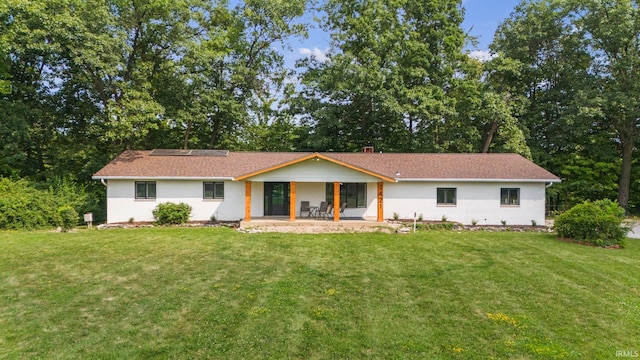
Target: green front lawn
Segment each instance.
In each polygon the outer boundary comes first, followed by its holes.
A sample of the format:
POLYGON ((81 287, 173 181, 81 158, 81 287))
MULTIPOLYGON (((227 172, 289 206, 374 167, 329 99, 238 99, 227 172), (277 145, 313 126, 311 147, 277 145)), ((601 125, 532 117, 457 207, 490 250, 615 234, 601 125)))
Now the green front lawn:
POLYGON ((616 358, 616 351, 640 351, 640 240, 630 240, 624 250, 609 250, 557 241, 552 234, 430 231, 407 235, 371 234, 243 234, 227 229, 158 228, 129 230, 84 230, 76 233, 0 232, 0 358, 107 358, 116 359, 181 358, 271 358, 334 359, 343 358, 490 359, 556 359, 616 358))

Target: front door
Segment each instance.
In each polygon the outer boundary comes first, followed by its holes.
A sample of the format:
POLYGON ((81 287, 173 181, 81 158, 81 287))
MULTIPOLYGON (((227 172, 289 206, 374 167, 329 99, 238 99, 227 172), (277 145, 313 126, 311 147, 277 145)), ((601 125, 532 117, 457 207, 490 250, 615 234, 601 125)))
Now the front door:
POLYGON ((290 192, 289 194, 290 184, 288 183, 265 182, 264 185, 264 216, 289 216, 289 200, 290 192))

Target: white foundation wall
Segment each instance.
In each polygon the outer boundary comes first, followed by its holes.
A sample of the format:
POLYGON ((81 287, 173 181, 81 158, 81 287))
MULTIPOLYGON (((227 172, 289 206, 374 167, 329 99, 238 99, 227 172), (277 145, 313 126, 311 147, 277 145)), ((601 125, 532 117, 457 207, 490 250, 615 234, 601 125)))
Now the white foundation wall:
MULTIPOLYGON (((501 225, 503 220, 508 225, 530 225, 534 222, 539 225, 545 225, 545 183, 509 183, 505 182, 495 183, 486 182, 474 183, 399 182, 394 184, 384 183, 384 219, 391 219, 397 212, 399 219, 413 219, 415 213, 418 218, 421 214, 424 220, 441 221, 445 216, 447 220, 469 225, 476 221, 478 225, 501 225), (516 206, 504 206, 500 204, 501 188, 520 188, 520 204, 516 206), (437 205, 437 188, 457 188, 457 205, 437 205)), ((367 214, 375 214, 375 202, 369 207, 367 214)), ((369 195, 372 189, 368 188, 369 195)))
POLYGON ((119 180, 109 179, 107 183, 107 223, 127 222, 131 219, 135 221, 154 221, 152 211, 159 203, 170 202, 177 203, 184 202, 192 207, 191 221, 202 221, 209 220, 213 214, 217 220, 232 221, 241 219, 244 215, 244 198, 245 190, 243 182, 224 181, 225 199, 203 199, 203 180, 156 180, 156 199, 135 199, 135 180, 119 180))

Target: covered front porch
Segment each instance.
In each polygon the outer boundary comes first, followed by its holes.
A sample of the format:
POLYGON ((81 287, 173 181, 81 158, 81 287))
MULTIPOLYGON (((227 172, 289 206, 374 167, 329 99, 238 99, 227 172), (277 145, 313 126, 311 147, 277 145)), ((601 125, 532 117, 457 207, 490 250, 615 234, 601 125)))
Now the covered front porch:
POLYGON ((303 185, 296 181, 284 182, 263 182, 245 181, 245 215, 242 222, 251 222, 255 219, 294 222, 307 222, 311 224, 330 221, 334 222, 349 221, 374 221, 379 223, 384 221, 383 205, 384 183, 360 183, 362 193, 362 207, 350 196, 345 196, 346 192, 344 187, 352 185, 340 182, 326 183, 326 192, 324 189, 325 183, 307 183, 303 185), (371 205, 375 205, 375 215, 371 216, 367 209, 371 205), (310 206, 305 209, 301 208, 303 201, 310 206), (369 196, 371 187, 375 193, 375 197, 369 196), (305 188, 302 192, 298 192, 299 187, 305 188))
POLYGON ((304 220, 329 220, 337 223, 348 218, 362 221, 369 216, 379 223, 384 221, 383 204, 384 182, 395 182, 395 179, 380 175, 316 153, 299 159, 238 177, 234 180, 244 182, 245 192, 243 222, 251 222, 254 217, 273 216, 286 216, 289 222, 296 222, 304 220), (312 211, 300 212, 303 201, 313 207, 312 211), (321 211, 322 204, 331 204, 333 211, 321 211), (342 205, 347 205, 343 212, 339 211, 342 205))

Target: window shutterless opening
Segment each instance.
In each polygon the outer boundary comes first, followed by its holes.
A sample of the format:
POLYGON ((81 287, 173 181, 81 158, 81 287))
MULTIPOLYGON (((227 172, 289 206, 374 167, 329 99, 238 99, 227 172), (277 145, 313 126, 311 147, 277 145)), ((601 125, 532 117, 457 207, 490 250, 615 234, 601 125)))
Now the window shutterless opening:
POLYGON ((135 199, 156 199, 156 181, 135 181, 135 199))
POLYGON ((457 189, 455 188, 437 188, 437 205, 456 205, 456 201, 457 196, 456 195, 457 189))
POLYGON ((203 199, 224 199, 224 182, 203 182, 203 199))
POLYGON ((505 205, 506 206, 510 205, 513 206, 520 205, 520 189, 518 188, 501 188, 501 193, 500 197, 501 205, 505 205))
MULTIPOLYGON (((366 195, 367 183, 340 183, 340 203, 347 203, 347 208, 351 208, 366 207, 366 195)), ((326 201, 329 203, 333 203, 334 199, 333 183, 326 183, 326 201)), ((340 205, 333 204, 338 208, 340 205)))

